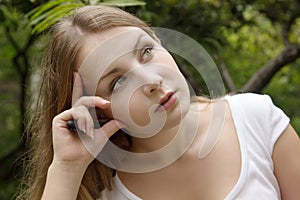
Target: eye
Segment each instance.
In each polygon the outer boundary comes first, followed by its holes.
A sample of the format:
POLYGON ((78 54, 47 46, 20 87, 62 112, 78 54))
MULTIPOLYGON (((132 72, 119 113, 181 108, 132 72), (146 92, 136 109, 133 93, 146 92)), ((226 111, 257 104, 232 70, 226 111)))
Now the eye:
POLYGON ((119 76, 115 78, 112 82, 110 87, 111 91, 114 91, 120 88, 124 83, 127 79, 127 77, 125 76, 119 76))
POLYGON ((152 44, 151 44, 144 46, 144 47, 141 52, 141 61, 143 62, 148 61, 146 60, 152 57, 150 56, 154 55, 152 53, 153 47, 154 45, 152 44))

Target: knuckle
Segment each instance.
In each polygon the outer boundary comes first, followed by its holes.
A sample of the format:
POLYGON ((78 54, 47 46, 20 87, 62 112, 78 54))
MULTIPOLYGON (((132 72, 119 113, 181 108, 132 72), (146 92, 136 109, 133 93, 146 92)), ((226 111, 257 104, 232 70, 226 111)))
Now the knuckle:
POLYGON ((79 105, 73 108, 73 112, 76 114, 84 112, 84 111, 88 109, 83 105, 79 105))
POLYGON ((80 105, 91 106, 95 104, 96 98, 97 97, 91 96, 84 96, 80 97, 76 103, 75 103, 73 107, 76 107, 80 105))

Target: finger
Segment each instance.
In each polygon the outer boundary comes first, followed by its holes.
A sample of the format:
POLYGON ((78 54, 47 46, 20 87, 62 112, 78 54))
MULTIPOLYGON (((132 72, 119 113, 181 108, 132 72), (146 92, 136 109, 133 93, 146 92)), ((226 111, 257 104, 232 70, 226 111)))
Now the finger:
POLYGON ((109 106, 110 104, 110 102, 100 97, 94 96, 84 96, 80 98, 79 98, 75 104, 74 103, 73 107, 81 106, 82 105, 86 107, 98 107, 103 109, 109 106))
POLYGON ((72 94, 72 105, 74 105, 80 98, 81 96, 82 98, 83 92, 83 86, 81 78, 78 72, 74 72, 73 74, 74 80, 74 82, 72 94))
POLYGON ((54 128, 59 128, 57 127, 63 128, 67 128, 66 124, 66 120, 67 121, 71 119, 73 119, 73 114, 71 110, 66 110, 64 111, 58 115, 53 118, 52 124, 54 128))
POLYGON ((77 125, 79 130, 93 138, 94 136, 94 122, 88 110, 85 106, 78 106, 80 107, 73 108, 73 118, 77 121, 77 125))
POLYGON ((122 123, 116 120, 111 120, 105 124, 101 129, 99 129, 103 135, 104 134, 107 138, 109 138, 120 129, 125 127, 122 123))
POLYGON ((121 128, 124 127, 122 124, 118 123, 119 122, 115 120, 111 120, 102 127, 102 128, 93 130, 95 133, 94 138, 86 137, 84 133, 84 135, 79 135, 81 139, 81 140, 86 148, 93 157, 96 158, 99 153, 100 153, 107 142, 108 142, 109 138, 121 128))

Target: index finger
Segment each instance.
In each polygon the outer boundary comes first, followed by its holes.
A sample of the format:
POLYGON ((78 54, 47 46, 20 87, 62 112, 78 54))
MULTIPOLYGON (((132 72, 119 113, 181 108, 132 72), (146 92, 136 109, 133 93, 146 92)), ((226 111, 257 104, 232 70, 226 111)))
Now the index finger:
POLYGON ((74 78, 74 82, 72 94, 72 106, 78 101, 81 96, 82 98, 83 92, 83 87, 82 80, 78 72, 74 72, 73 76, 74 78))

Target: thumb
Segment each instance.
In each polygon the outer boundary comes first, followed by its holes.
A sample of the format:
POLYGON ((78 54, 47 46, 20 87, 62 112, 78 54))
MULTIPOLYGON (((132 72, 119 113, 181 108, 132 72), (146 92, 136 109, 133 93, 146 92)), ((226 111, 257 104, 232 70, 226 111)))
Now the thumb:
POLYGON ((80 137, 84 145, 91 155, 95 158, 96 158, 99 153, 100 153, 107 142, 108 142, 109 138, 121 128, 125 126, 121 124, 121 123, 115 120, 111 120, 105 124, 102 128, 98 129, 94 129, 94 135, 92 138, 84 134, 79 134, 80 137))
POLYGON ((125 127, 125 126, 122 122, 115 120, 111 120, 108 122, 103 126, 102 126, 101 130, 102 134, 103 134, 108 138, 110 137, 120 129, 125 127))

